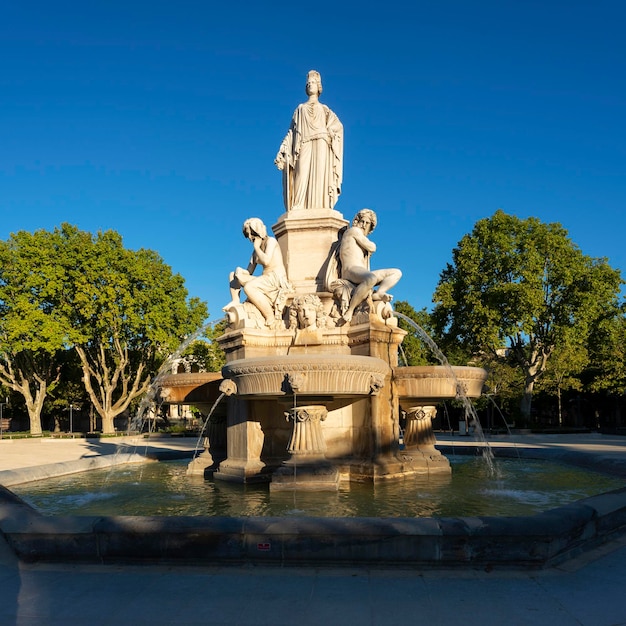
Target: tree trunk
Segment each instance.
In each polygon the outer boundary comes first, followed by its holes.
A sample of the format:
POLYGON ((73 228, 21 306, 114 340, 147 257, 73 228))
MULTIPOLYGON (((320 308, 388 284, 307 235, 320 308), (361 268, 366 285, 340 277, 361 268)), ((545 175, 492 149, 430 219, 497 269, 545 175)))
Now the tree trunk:
POLYGON ((107 414, 102 415, 102 434, 115 434, 114 419, 115 415, 109 413, 105 413, 107 414))
POLYGON ((29 411, 30 433, 33 436, 42 436, 42 429, 40 412, 33 414, 29 411))
POLYGON ((525 426, 530 425, 531 419, 531 414, 532 398, 534 386, 534 377, 531 381, 527 378, 525 382, 524 390, 523 395, 521 400, 520 409, 522 420, 525 426))
POLYGON ((30 393, 30 389, 26 386, 22 389, 22 393, 25 399, 25 402, 29 417, 30 434, 33 436, 42 436, 41 412, 46 395, 46 387, 42 382, 35 392, 34 400, 30 393))

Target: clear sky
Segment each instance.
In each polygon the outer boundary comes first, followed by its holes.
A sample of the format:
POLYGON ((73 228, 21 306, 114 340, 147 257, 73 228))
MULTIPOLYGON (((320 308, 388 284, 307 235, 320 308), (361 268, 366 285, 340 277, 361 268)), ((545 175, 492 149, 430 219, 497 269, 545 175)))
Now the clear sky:
POLYGON ((432 293, 456 243, 481 219, 500 209, 518 216, 562 223, 585 254, 606 258, 626 275, 626 2, 619 0, 444 0, 317 2, 107 0, 69 1, 0 0, 0 239, 18 230, 52 229, 65 221, 92 232, 114 228, 122 234, 127 248, 153 248, 185 279, 189 294, 207 300, 212 320, 221 318, 221 307, 228 301, 227 272, 248 262, 251 246, 240 233, 245 218, 260 217, 270 227, 283 212, 280 173, 272 163, 296 105, 305 100, 304 85, 308 69, 321 71, 324 90, 321 99, 341 118, 345 132, 343 192, 336 207, 348 220, 363 206, 376 210, 380 224, 371 237, 378 244, 372 267, 399 267, 404 275, 393 294, 418 308, 431 306, 432 293))

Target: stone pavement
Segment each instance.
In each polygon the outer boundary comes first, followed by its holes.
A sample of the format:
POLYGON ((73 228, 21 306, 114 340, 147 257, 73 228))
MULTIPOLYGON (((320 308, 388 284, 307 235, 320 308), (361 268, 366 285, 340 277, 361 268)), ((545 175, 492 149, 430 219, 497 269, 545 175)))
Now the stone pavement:
POLYGON ((154 456, 156 452, 178 455, 191 455, 197 443, 197 439, 192 437, 161 437, 153 435, 149 438, 138 436, 129 436, 105 438, 46 438, 10 439, 5 435, 0 441, 0 484, 7 486, 20 482, 38 479, 45 475, 50 476, 120 463, 127 462, 130 455, 134 461, 139 461, 143 458, 154 456))
MULTIPOLYGON (((212 567, 35 564, 19 563, 4 541, 0 541, 0 625, 28 626, 150 624, 257 625, 381 625, 401 623, 507 625, 533 624, 603 626, 626 624, 626 537, 622 537, 556 567, 537 571, 468 569, 459 570, 290 568, 242 566, 212 567)), ((83 440, 39 441, 0 443, 0 484, 3 472, 58 462, 87 461, 96 450, 83 440)), ((564 446, 616 458, 626 453, 626 438, 593 435, 520 437, 520 443, 557 448, 564 446)), ((172 440, 154 445, 182 447, 196 445, 184 440, 172 440)), ((439 436, 447 442, 463 444, 467 438, 439 436)), ((513 437, 506 444, 514 445, 513 437)))

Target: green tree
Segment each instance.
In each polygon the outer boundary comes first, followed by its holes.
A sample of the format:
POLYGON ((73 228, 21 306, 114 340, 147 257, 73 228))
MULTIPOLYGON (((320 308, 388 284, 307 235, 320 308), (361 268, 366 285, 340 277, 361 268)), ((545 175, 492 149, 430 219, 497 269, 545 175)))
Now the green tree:
POLYGON ((209 372, 219 372, 226 362, 225 353, 215 339, 225 332, 228 323, 226 317, 216 322, 207 326, 203 334, 203 338, 193 342, 185 352, 184 356, 188 358, 191 362, 197 364, 200 369, 209 372))
POLYGON ((556 348, 548 364, 545 372, 540 382, 540 388, 552 393, 556 393, 557 399, 558 421, 559 426, 563 426, 563 418, 562 395, 563 391, 583 389, 580 376, 588 362, 588 353, 585 346, 568 343, 556 348))
MULTIPOLYGON (((425 343, 413 326, 401 318, 399 318, 398 325, 408 333, 405 337, 401 345, 400 363, 412 366, 432 364, 437 362, 429 347, 425 343)), ((397 301, 394 306, 395 311, 408 317, 421 327, 425 332, 432 336, 433 332, 430 315, 425 308, 417 312, 407 301, 397 301)))
POLYGON ((72 407, 71 413, 73 417, 72 426, 76 432, 81 426, 81 416, 84 410, 90 408, 90 401, 85 389, 82 379, 82 370, 77 352, 72 348, 65 351, 58 356, 61 368, 59 382, 50 392, 44 406, 42 418, 44 424, 48 423, 50 430, 58 431, 68 429, 70 425, 70 404, 72 407))
POLYGON ((474 353, 486 353, 497 359, 507 352, 524 374, 524 387, 520 410, 523 419, 529 422, 534 384, 543 373, 556 349, 572 353, 585 344, 594 324, 604 311, 615 304, 622 281, 619 272, 611 268, 606 260, 587 257, 569 238, 566 230, 558 223, 546 224, 535 218, 521 219, 498 210, 492 217, 479 220, 471 233, 463 237, 453 252, 453 261, 442 272, 434 297, 435 307, 433 314, 437 330, 447 337, 448 342, 457 343, 474 353))
POLYGON ((63 277, 56 259, 56 234, 41 230, 34 233, 22 231, 11 235, 7 241, 0 242, 0 383, 23 397, 28 412, 31 434, 38 435, 42 434, 41 413, 47 395, 59 381, 60 373, 59 355, 64 352, 68 340, 66 324, 59 307, 63 286, 63 277))
POLYGON ((501 352, 496 356, 483 353, 475 363, 486 369, 489 373, 483 394, 487 405, 491 407, 493 418, 489 424, 493 427, 504 427, 515 422, 519 415, 519 403, 523 390, 523 376, 516 364, 506 352, 501 352))
POLYGON ((72 342, 80 358, 85 388, 93 406, 101 418, 103 433, 114 433, 114 418, 128 409, 132 401, 147 391, 152 377, 164 359, 178 346, 185 336, 198 329, 207 315, 206 305, 196 298, 188 299, 183 277, 173 273, 156 252, 143 249, 132 251, 123 247, 121 235, 113 231, 99 232, 95 236, 64 223, 60 230, 59 264, 63 266, 65 278, 63 311, 72 331, 72 342))
POLYGON ((589 364, 586 369, 584 379, 586 388, 593 392, 603 392, 617 396, 623 396, 626 392, 626 310, 623 306, 610 311, 597 321, 591 333, 589 340, 589 364))

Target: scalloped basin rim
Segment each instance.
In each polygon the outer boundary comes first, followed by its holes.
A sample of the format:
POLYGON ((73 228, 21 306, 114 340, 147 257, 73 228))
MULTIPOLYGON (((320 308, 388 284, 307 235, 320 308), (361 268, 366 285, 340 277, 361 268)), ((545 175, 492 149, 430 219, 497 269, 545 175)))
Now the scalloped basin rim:
POLYGON ((285 381, 288 376, 298 395, 329 396, 366 396, 372 393, 374 387, 391 374, 391 368, 382 360, 374 357, 355 355, 288 355, 242 359, 233 361, 222 368, 223 377, 236 381, 238 396, 249 396, 281 397, 291 392, 285 381))
POLYGON ((441 400, 457 397, 457 381, 462 385, 465 395, 469 398, 478 398, 482 393, 482 389, 488 375, 487 370, 478 367, 466 366, 450 366, 457 380, 450 376, 448 368, 444 366, 407 366, 394 368, 393 375, 399 397, 402 403, 410 402, 415 404, 426 403, 436 403, 441 400))

